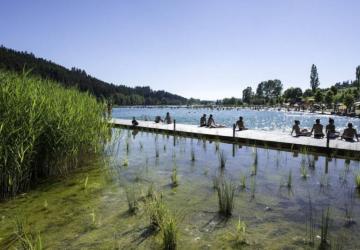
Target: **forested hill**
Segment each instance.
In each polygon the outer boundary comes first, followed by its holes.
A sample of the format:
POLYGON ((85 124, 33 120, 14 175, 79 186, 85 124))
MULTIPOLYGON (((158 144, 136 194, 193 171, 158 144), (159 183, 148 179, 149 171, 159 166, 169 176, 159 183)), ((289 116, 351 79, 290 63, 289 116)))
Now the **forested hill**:
POLYGON ((44 59, 35 57, 32 53, 20 52, 0 46, 0 69, 4 69, 18 72, 22 72, 25 66, 26 70, 31 69, 31 74, 37 75, 45 78, 54 80, 67 87, 76 87, 82 91, 87 91, 99 98, 112 99, 115 104, 122 105, 157 105, 161 104, 176 105, 186 104, 187 100, 186 98, 163 91, 153 91, 149 86, 132 88, 124 85, 116 85, 102 81, 88 74, 83 70, 76 68, 68 69, 60 65, 44 59))

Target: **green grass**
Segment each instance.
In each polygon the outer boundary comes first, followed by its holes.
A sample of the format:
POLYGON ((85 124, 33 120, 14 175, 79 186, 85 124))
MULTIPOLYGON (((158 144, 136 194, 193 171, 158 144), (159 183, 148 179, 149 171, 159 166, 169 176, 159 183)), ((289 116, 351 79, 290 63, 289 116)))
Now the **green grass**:
POLYGON ((102 146, 105 138, 108 134, 107 121, 103 118, 104 112, 104 105, 100 103, 93 97, 86 93, 81 93, 74 89, 65 89, 54 82, 34 77, 29 77, 26 72, 20 75, 0 70, 0 163, 0 200, 14 196, 21 192, 26 192, 30 187, 38 183, 40 179, 53 175, 62 175, 77 167, 86 154, 102 151, 102 146))

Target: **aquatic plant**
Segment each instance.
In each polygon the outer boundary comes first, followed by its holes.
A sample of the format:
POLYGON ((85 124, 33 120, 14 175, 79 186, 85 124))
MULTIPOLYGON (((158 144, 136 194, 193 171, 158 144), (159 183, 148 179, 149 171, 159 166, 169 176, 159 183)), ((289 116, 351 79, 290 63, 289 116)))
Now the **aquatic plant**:
POLYGON ((234 205, 234 197, 236 188, 234 184, 230 181, 223 179, 219 184, 217 189, 219 209, 219 213, 224 216, 227 217, 231 216, 234 205))
POLYGON ((194 161, 196 160, 195 155, 195 153, 194 148, 191 148, 191 161, 195 162, 194 161))
POLYGON ((225 168, 226 162, 227 162, 227 158, 225 153, 223 149, 218 155, 220 168, 225 168))
POLYGON ((151 226, 153 230, 160 229, 168 213, 168 210, 163 201, 162 196, 157 194, 158 193, 153 193, 153 195, 146 200, 145 207, 147 213, 149 217, 150 222, 150 226, 151 226))
POLYGON ((292 171, 290 168, 289 172, 286 185, 287 187, 287 188, 291 189, 292 187, 292 171))
POLYGON ((18 74, 7 72, 0 70, 0 115, 1 119, 0 132, 0 200, 11 197, 21 192, 25 192, 45 177, 65 174, 78 167, 83 155, 102 151, 105 140, 109 137, 107 120, 103 118, 104 106, 93 97, 86 93, 81 93, 74 89, 61 87, 58 83, 36 77, 30 77, 28 73, 18 74))
POLYGON ((130 151, 130 140, 131 139, 127 138, 126 143, 126 154, 128 155, 130 151))
POLYGON ((167 250, 173 250, 177 249, 178 241, 178 228, 177 221, 175 217, 169 213, 165 217, 165 219, 161 225, 162 234, 163 238, 163 248, 167 250))
POLYGON ((302 161, 300 169, 301 176, 303 179, 307 179, 308 175, 307 167, 305 166, 305 162, 302 161))
POLYGON ((243 189, 247 188, 246 187, 246 175, 241 175, 240 180, 240 187, 243 189))
POLYGON ((354 224, 355 224, 354 217, 353 218, 353 213, 355 202, 354 190, 350 189, 344 206, 345 214, 345 226, 350 226, 354 224))
POLYGON ((86 190, 88 183, 89 176, 87 174, 86 177, 84 181, 84 184, 83 189, 86 190))
POLYGON ((126 191, 126 195, 128 206, 128 210, 130 214, 136 214, 139 208, 139 205, 136 194, 135 188, 134 186, 130 188, 126 188, 125 193, 126 191))
POLYGON ((215 175, 212 179, 213 187, 216 191, 218 189, 221 182, 222 182, 223 177, 220 173, 220 175, 215 175))
POLYGON ((240 215, 238 221, 238 222, 236 226, 236 238, 235 236, 236 246, 239 248, 241 248, 242 245, 246 245, 247 244, 246 239, 246 226, 245 222, 241 220, 240 215))
POLYGON ((129 163, 128 159, 126 157, 123 161, 122 166, 124 167, 128 167, 129 163))
POLYGON ((158 158, 159 158, 159 149, 157 145, 156 144, 155 151, 155 157, 158 158))
POLYGON ((173 187, 177 187, 179 184, 177 174, 177 169, 175 165, 172 171, 171 179, 171 183, 173 187))
POLYGON ((148 198, 152 198, 150 199, 154 198, 155 194, 156 194, 155 189, 154 183, 152 182, 148 187, 146 197, 148 198))
POLYGON ((165 143, 163 146, 163 151, 166 152, 166 148, 167 150, 165 143))
POLYGON ((254 156, 254 162, 253 162, 251 175, 255 175, 257 174, 258 164, 258 152, 256 148, 255 149, 253 154, 254 156))
POLYGON ((312 246, 314 246, 315 242, 315 230, 316 226, 315 219, 315 214, 314 216, 315 211, 313 207, 311 197, 309 192, 308 199, 308 212, 306 218, 306 229, 307 243, 312 246))
POLYGON ((256 180, 254 176, 250 179, 250 193, 251 199, 254 199, 255 198, 256 186, 256 180))
POLYGON ((360 173, 357 173, 355 176, 355 183, 356 189, 360 190, 360 173))
POLYGON ((44 249, 40 232, 36 233, 26 230, 24 220, 20 219, 17 217, 15 220, 15 238, 20 244, 22 249, 31 250, 40 250, 44 249))
POLYGON ((139 143, 140 152, 141 151, 143 150, 143 144, 141 140, 139 143))
POLYGON ((319 249, 328 249, 329 245, 328 237, 329 231, 330 212, 330 210, 331 209, 327 208, 325 213, 324 209, 322 212, 322 216, 320 228, 321 228, 320 240, 320 244, 319 249))

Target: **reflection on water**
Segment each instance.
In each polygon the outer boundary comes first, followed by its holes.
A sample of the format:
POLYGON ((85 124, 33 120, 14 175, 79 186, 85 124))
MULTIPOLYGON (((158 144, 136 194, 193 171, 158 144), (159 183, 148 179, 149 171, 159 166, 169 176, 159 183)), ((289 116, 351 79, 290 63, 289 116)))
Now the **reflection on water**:
POLYGON ((237 228, 240 219, 246 226, 244 247, 248 249, 278 249, 287 248, 305 249, 313 242, 317 247, 321 242, 322 214, 329 210, 328 225, 327 243, 345 249, 359 249, 360 222, 359 194, 355 186, 355 176, 360 172, 360 162, 306 154, 306 152, 288 152, 222 143, 218 141, 180 137, 127 130, 114 130, 113 140, 107 147, 107 160, 100 159, 91 161, 92 167, 63 180, 52 180, 29 193, 7 202, 0 204, 0 246, 8 243, 14 229, 14 217, 19 216, 26 218, 27 225, 36 232, 40 232, 43 243, 47 248, 74 249, 84 248, 127 249, 131 248, 150 249, 158 249, 161 245, 161 234, 148 232, 149 220, 145 212, 144 199, 150 187, 161 193, 165 203, 179 218, 179 249, 216 249, 236 246, 237 228), (222 176, 236 185, 233 215, 228 219, 219 216, 217 194, 213 187, 218 176, 222 176), (131 187, 139 202, 139 211, 135 215, 129 214, 125 191, 131 187), (220 153, 226 159, 224 168, 220 168, 221 160, 220 153), (172 185, 175 167, 177 186, 172 185))
POLYGON ((247 109, 242 109, 220 110, 180 108, 113 108, 113 117, 117 118, 132 119, 133 115, 139 119, 145 119, 146 116, 149 120, 154 120, 155 116, 160 115, 165 116, 166 112, 170 112, 171 116, 176 119, 178 123, 193 124, 199 124, 200 117, 204 114, 213 114, 216 122, 231 127, 240 116, 244 116, 245 125, 251 129, 272 130, 286 131, 290 132, 295 119, 300 121, 301 127, 310 128, 315 123, 315 119, 319 118, 322 124, 326 125, 330 116, 335 120, 335 124, 338 130, 342 130, 346 127, 348 122, 352 122, 354 126, 358 129, 360 128, 360 118, 354 118, 326 115, 298 112, 287 112, 270 110, 264 111, 259 111, 247 109))

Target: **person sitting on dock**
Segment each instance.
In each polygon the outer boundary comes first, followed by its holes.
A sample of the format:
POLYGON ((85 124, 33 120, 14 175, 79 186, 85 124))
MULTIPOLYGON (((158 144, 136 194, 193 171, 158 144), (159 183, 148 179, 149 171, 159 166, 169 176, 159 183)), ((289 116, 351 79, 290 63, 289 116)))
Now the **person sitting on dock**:
POLYGON ((158 123, 163 122, 163 121, 160 116, 156 116, 155 119, 155 123, 158 123))
POLYGON ((236 123, 236 128, 237 126, 239 131, 245 130, 248 128, 245 128, 243 120, 243 118, 244 117, 240 116, 238 121, 236 123))
POLYGON ((137 127, 139 123, 138 122, 135 118, 134 116, 132 120, 132 124, 135 128, 136 125, 137 127))
POLYGON ((324 137, 323 129, 323 125, 320 123, 320 119, 316 119, 316 123, 314 124, 310 133, 312 134, 314 131, 314 138, 318 138, 319 139, 324 137))
POLYGON ((206 114, 202 114, 204 115, 200 118, 200 127, 205 127, 207 125, 206 122, 206 114))
POLYGON ((164 120, 165 123, 170 124, 172 123, 172 120, 168 111, 166 114, 166 116, 164 120))
POLYGON ((226 127, 224 125, 216 124, 213 118, 212 114, 211 113, 208 119, 207 126, 207 127, 212 128, 222 128, 226 127))
POLYGON ((207 122, 207 127, 211 128, 215 128, 216 126, 215 122, 213 118, 213 116, 211 113, 210 115, 207 122))
POLYGON ((354 136, 358 142, 359 140, 358 135, 356 129, 353 128, 353 124, 352 123, 348 123, 348 128, 345 129, 342 136, 341 135, 341 139, 343 139, 347 141, 352 142, 354 141, 354 136))
POLYGON ((301 131, 299 124, 300 126, 300 122, 299 120, 295 120, 295 123, 292 128, 291 135, 292 135, 295 130, 295 136, 311 136, 311 132, 310 132, 306 129, 302 129, 301 131))
POLYGON ((326 127, 326 133, 329 138, 333 139, 338 137, 340 133, 335 130, 334 119, 330 118, 329 119, 329 123, 326 127))

